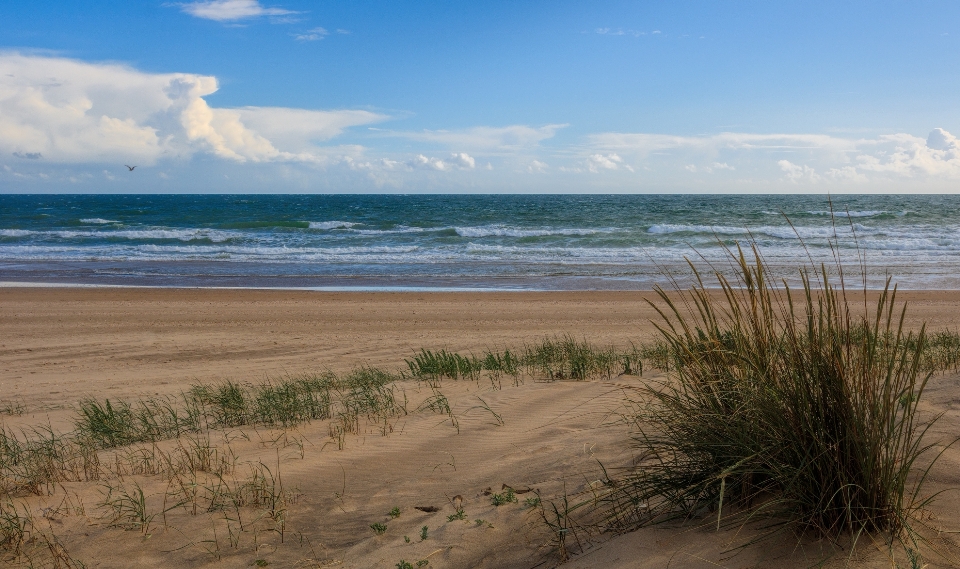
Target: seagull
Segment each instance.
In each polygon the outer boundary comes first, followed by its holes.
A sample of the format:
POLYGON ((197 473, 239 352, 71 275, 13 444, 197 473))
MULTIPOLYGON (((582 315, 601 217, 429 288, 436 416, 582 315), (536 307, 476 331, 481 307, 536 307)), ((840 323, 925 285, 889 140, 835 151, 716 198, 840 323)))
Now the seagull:
POLYGON ((132 166, 126 165, 124 166, 128 168, 128 170, 132 172, 137 166, 132 166))

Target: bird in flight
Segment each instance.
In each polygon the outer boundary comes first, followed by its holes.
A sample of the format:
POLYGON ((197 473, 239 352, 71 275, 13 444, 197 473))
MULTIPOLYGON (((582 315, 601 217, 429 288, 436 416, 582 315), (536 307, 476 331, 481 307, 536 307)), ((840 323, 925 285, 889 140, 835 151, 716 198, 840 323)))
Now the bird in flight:
POLYGON ((128 170, 132 172, 137 166, 132 166, 126 165, 124 166, 128 168, 128 170))

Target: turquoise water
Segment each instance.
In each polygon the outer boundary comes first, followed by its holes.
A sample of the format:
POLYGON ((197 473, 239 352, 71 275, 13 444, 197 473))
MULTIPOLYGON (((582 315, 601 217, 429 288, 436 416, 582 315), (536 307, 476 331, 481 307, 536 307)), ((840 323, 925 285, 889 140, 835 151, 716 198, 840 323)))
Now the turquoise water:
POLYGON ((772 264, 789 277, 800 262, 830 261, 832 241, 843 259, 856 264, 858 251, 866 256, 870 284, 877 287, 889 273, 905 288, 960 288, 960 196, 841 196, 833 199, 833 216, 826 196, 549 196, 165 195, 157 196, 55 195, 0 195, 0 281, 105 285, 355 288, 575 289, 647 289, 666 282, 665 272, 687 281, 686 256, 723 268, 723 247, 755 241, 772 264))

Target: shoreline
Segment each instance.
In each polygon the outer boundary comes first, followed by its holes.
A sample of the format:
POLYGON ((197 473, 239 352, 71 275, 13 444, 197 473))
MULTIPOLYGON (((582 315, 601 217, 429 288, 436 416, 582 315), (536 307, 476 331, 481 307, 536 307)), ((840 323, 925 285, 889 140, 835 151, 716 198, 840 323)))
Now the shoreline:
MULTIPOLYGON (((656 293, 655 288, 553 288, 478 286, 427 286, 405 285, 350 285, 328 286, 260 286, 170 285, 97 283, 46 281, 0 281, 0 289, 106 289, 244 291, 310 292, 329 293, 477 293, 481 294, 500 293, 558 293, 577 294, 656 293)), ((896 285, 898 294, 907 293, 960 293, 960 285, 956 288, 939 287, 935 288, 912 288, 900 285, 894 280, 890 285, 896 285)), ((865 289, 869 293, 876 293, 883 290, 882 286, 869 286, 865 289)), ((721 287, 705 282, 705 289, 719 291, 721 287)), ((846 289, 855 293, 865 290, 855 284, 846 289)), ((798 291, 799 287, 791 283, 791 290, 798 291)), ((672 285, 663 288, 673 294, 672 285)), ((686 291, 690 287, 682 286, 682 290, 686 291)))

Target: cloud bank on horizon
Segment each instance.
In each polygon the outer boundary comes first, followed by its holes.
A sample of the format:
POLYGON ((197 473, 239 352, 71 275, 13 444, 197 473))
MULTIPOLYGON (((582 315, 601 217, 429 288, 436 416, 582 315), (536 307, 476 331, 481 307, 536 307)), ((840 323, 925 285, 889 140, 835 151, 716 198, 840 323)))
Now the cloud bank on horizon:
POLYGON ((412 132, 372 129, 368 145, 338 145, 335 140, 349 129, 390 121, 389 115, 363 110, 315 110, 275 107, 215 108, 204 99, 218 90, 217 78, 188 73, 146 73, 127 66, 12 53, 0 55, 0 155, 9 176, 23 159, 56 166, 90 166, 98 170, 128 162, 163 168, 174 162, 207 157, 241 168, 246 164, 294 164, 319 177, 331 169, 346 170, 379 188, 404 187, 404 177, 422 171, 467 175, 475 169, 494 171, 494 162, 510 171, 506 175, 549 174, 575 180, 585 175, 616 176, 607 182, 640 184, 654 172, 675 171, 676 176, 698 175, 697 181, 717 176, 746 183, 769 183, 788 190, 793 186, 815 189, 871 188, 870 183, 921 180, 960 181, 960 140, 938 127, 925 139, 900 132, 869 138, 849 138, 812 134, 762 134, 727 132, 708 136, 677 136, 643 133, 596 133, 562 148, 538 148, 566 125, 489 127, 412 132), (376 145, 380 138, 404 138, 412 143, 427 142, 449 150, 439 156, 379 150, 376 145), (800 158, 781 158, 783 152, 799 153, 800 158), (768 177, 748 180, 759 172, 768 177))
MULTIPOLYGON (((678 134, 578 125, 577 112, 553 113, 554 121, 476 122, 477 113, 464 110, 472 125, 447 114, 430 118, 430 109, 407 109, 386 104, 332 105, 325 109, 291 105, 266 106, 245 101, 217 76, 184 70, 148 71, 123 61, 101 62, 10 48, 0 54, 0 191, 266 191, 685 192, 949 192, 960 182, 960 140, 938 124, 928 124, 925 133, 872 128, 869 134, 855 135, 832 132, 766 132, 727 128, 701 134, 678 134), (139 182, 132 188, 120 174, 119 165, 136 163, 139 182), (411 116, 427 117, 418 128, 410 128, 411 116), (234 104, 216 104, 225 97, 234 104)), ((290 45, 324 44, 354 36, 346 28, 316 26, 310 11, 300 6, 268 5, 255 0, 208 0, 163 4, 161 8, 221 31, 259 21, 268 28, 280 28, 290 45)), ((670 33, 615 27, 593 27, 581 33, 602 40, 658 41, 670 33)))

